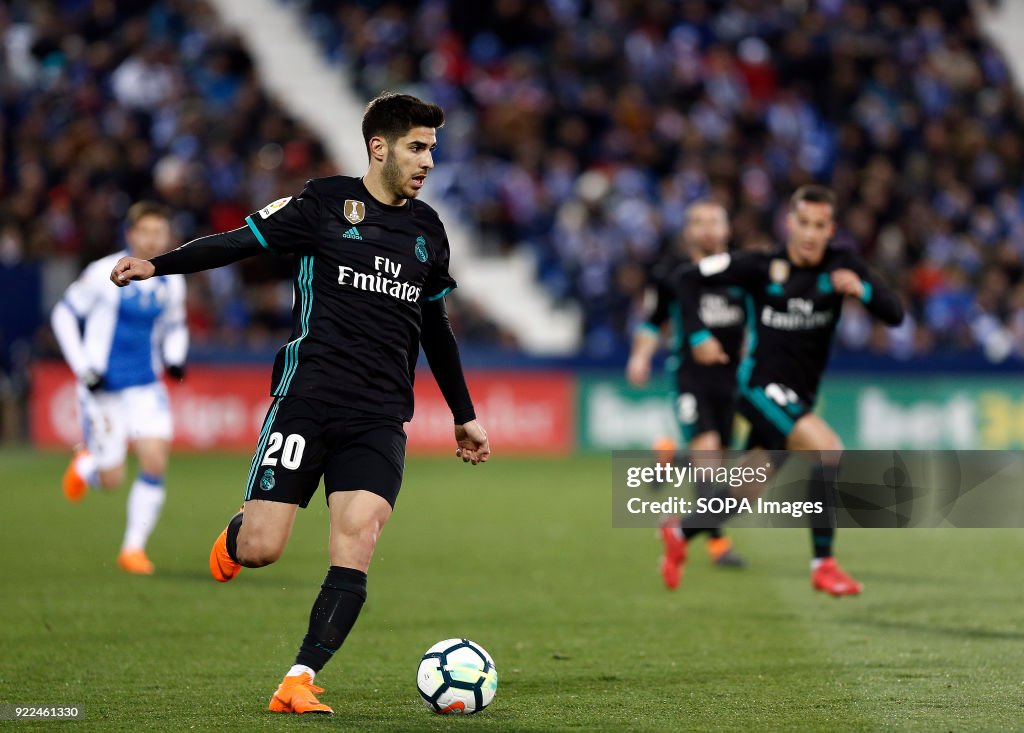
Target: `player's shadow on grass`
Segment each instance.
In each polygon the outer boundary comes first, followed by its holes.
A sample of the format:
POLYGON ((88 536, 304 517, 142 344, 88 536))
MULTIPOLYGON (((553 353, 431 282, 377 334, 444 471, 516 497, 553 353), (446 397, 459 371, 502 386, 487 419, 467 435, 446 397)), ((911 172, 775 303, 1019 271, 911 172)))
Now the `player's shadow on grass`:
POLYGON ((974 627, 951 626, 922 622, 884 620, 871 617, 872 618, 853 619, 854 623, 884 629, 905 631, 946 636, 954 636, 973 639, 1008 641, 1024 641, 1024 631, 997 630, 974 627))
MULTIPOLYGON (((206 568, 173 568, 171 569, 159 569, 152 577, 153 581, 167 580, 177 582, 201 583, 208 586, 228 585, 216 582, 211 576, 210 571, 206 568)), ((248 573, 242 582, 243 585, 278 586, 285 585, 298 587, 302 585, 309 585, 308 578, 291 575, 260 573, 248 573)), ((231 583, 237 583, 240 581, 236 580, 231 583)))

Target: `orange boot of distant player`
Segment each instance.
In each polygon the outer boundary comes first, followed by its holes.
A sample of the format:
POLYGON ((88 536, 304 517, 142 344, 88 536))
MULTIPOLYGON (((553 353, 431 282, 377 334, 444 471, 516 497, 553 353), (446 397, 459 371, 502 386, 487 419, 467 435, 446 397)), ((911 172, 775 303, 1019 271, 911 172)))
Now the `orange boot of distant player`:
POLYGON ((677 448, 675 441, 671 438, 666 436, 660 436, 652 443, 652 449, 656 455, 657 462, 662 463, 671 463, 674 459, 677 448))
POLYGON ((292 676, 286 676, 275 692, 270 701, 268 709, 274 712, 280 712, 302 714, 306 713, 333 714, 333 709, 317 700, 316 694, 322 694, 324 689, 312 684, 312 677, 306 672, 292 676))
POLYGON ((62 482, 63 493, 70 502, 78 502, 83 499, 89 488, 89 483, 87 479, 90 473, 95 474, 94 462, 87 448, 79 445, 75 451, 63 475, 62 482))
MULTIPOLYGON (((227 542, 228 532, 236 522, 240 527, 242 514, 241 510, 232 519, 224 530, 217 537, 212 547, 209 559, 209 565, 212 577, 219 582, 227 582, 234 578, 240 570, 242 566, 232 558, 228 551, 227 542)), ((237 527, 233 530, 237 533, 237 527)))
POLYGON ((708 539, 707 544, 707 549, 713 563, 720 567, 726 567, 741 568, 746 565, 746 560, 740 555, 733 550, 731 538, 725 537, 713 537, 708 539))
POLYGON ((140 549, 123 549, 120 553, 117 560, 118 566, 124 571, 132 574, 143 575, 152 575, 154 571, 153 563, 149 560, 144 550, 140 549))

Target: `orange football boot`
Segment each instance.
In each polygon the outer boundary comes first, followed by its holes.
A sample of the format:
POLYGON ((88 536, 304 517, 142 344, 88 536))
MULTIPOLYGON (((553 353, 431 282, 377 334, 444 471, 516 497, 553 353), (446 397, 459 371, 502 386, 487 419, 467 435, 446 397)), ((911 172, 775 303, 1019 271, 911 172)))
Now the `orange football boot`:
POLYGON ((73 503, 81 501, 84 497, 88 490, 88 484, 78 473, 75 465, 79 456, 89 453, 86 447, 79 447, 74 453, 63 475, 62 482, 63 493, 68 500, 73 503))
POLYGON ((268 709, 274 712, 278 712, 302 714, 306 713, 333 714, 332 708, 319 702, 315 695, 324 692, 323 688, 313 685, 309 673, 305 672, 294 676, 286 676, 272 697, 268 709))
POLYGON ((746 564, 745 559, 733 550, 731 539, 727 537, 709 538, 707 545, 708 552, 714 564, 721 567, 743 568, 746 564))
POLYGON ((216 539, 212 547, 209 559, 209 565, 212 577, 219 582, 228 582, 238 574, 242 566, 233 560, 228 552, 226 541, 227 535, 227 526, 216 539))
POLYGON ((144 550, 140 549, 126 549, 121 551, 117 559, 118 566, 124 571, 132 574, 143 575, 152 575, 154 572, 154 566, 147 556, 144 550))

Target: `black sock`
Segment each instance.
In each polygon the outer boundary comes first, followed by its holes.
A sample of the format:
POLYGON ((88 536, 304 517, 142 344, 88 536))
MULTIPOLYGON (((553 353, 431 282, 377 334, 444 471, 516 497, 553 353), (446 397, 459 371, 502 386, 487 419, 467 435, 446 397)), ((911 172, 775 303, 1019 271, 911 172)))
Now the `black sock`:
POLYGON ((832 547, 834 540, 835 530, 832 528, 812 528, 812 539, 814 558, 819 559, 827 558, 832 556, 832 547))
POLYGON ((832 499, 837 473, 837 466, 819 462, 812 468, 809 483, 808 497, 810 501, 821 501, 827 509, 825 519, 817 520, 812 528, 812 547, 814 559, 819 559, 831 557, 835 534, 833 503, 832 499))
POLYGON ((234 562, 238 562, 237 553, 237 539, 243 518, 243 513, 241 511, 232 517, 227 526, 226 545, 228 554, 234 562))
MULTIPOLYGON (((713 538, 716 531, 720 534, 720 526, 739 508, 737 507, 732 510, 715 513, 691 514, 681 521, 682 535, 688 540, 704 532, 709 532, 713 538)), ((732 496, 729 489, 725 487, 714 490, 709 490, 713 484, 708 484, 708 494, 700 493, 705 490, 698 484, 698 491, 703 498, 711 498, 725 500, 732 496)))
MULTIPOLYGON (((697 482, 697 494, 699 498, 711 498, 714 494, 714 489, 715 483, 702 480, 697 482)), ((706 530, 712 539, 717 539, 721 538, 723 534, 720 526, 716 526, 706 530)))
POLYGON ((308 630, 296 657, 295 664, 307 666, 318 672, 341 646, 357 619, 366 597, 367 575, 361 571, 350 568, 331 566, 311 611, 308 630))

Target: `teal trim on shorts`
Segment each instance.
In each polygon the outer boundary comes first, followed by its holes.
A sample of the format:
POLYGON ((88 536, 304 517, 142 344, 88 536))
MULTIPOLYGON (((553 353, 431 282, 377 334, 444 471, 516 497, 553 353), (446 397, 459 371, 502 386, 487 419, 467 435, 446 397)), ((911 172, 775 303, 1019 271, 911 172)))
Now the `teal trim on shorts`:
POLYGON ((695 347, 706 341, 712 337, 711 332, 707 329, 700 329, 689 336, 689 344, 691 347, 695 347))
POLYGON ((275 419, 281 401, 280 397, 275 400, 273 405, 268 414, 261 431, 256 451, 252 460, 246 483, 244 500, 250 500, 255 474, 266 449, 266 444, 269 437, 269 430, 275 419))
POLYGON ((781 432, 787 437, 792 430, 796 422, 778 405, 767 396, 761 387, 750 389, 744 389, 743 393, 760 412, 781 432))

